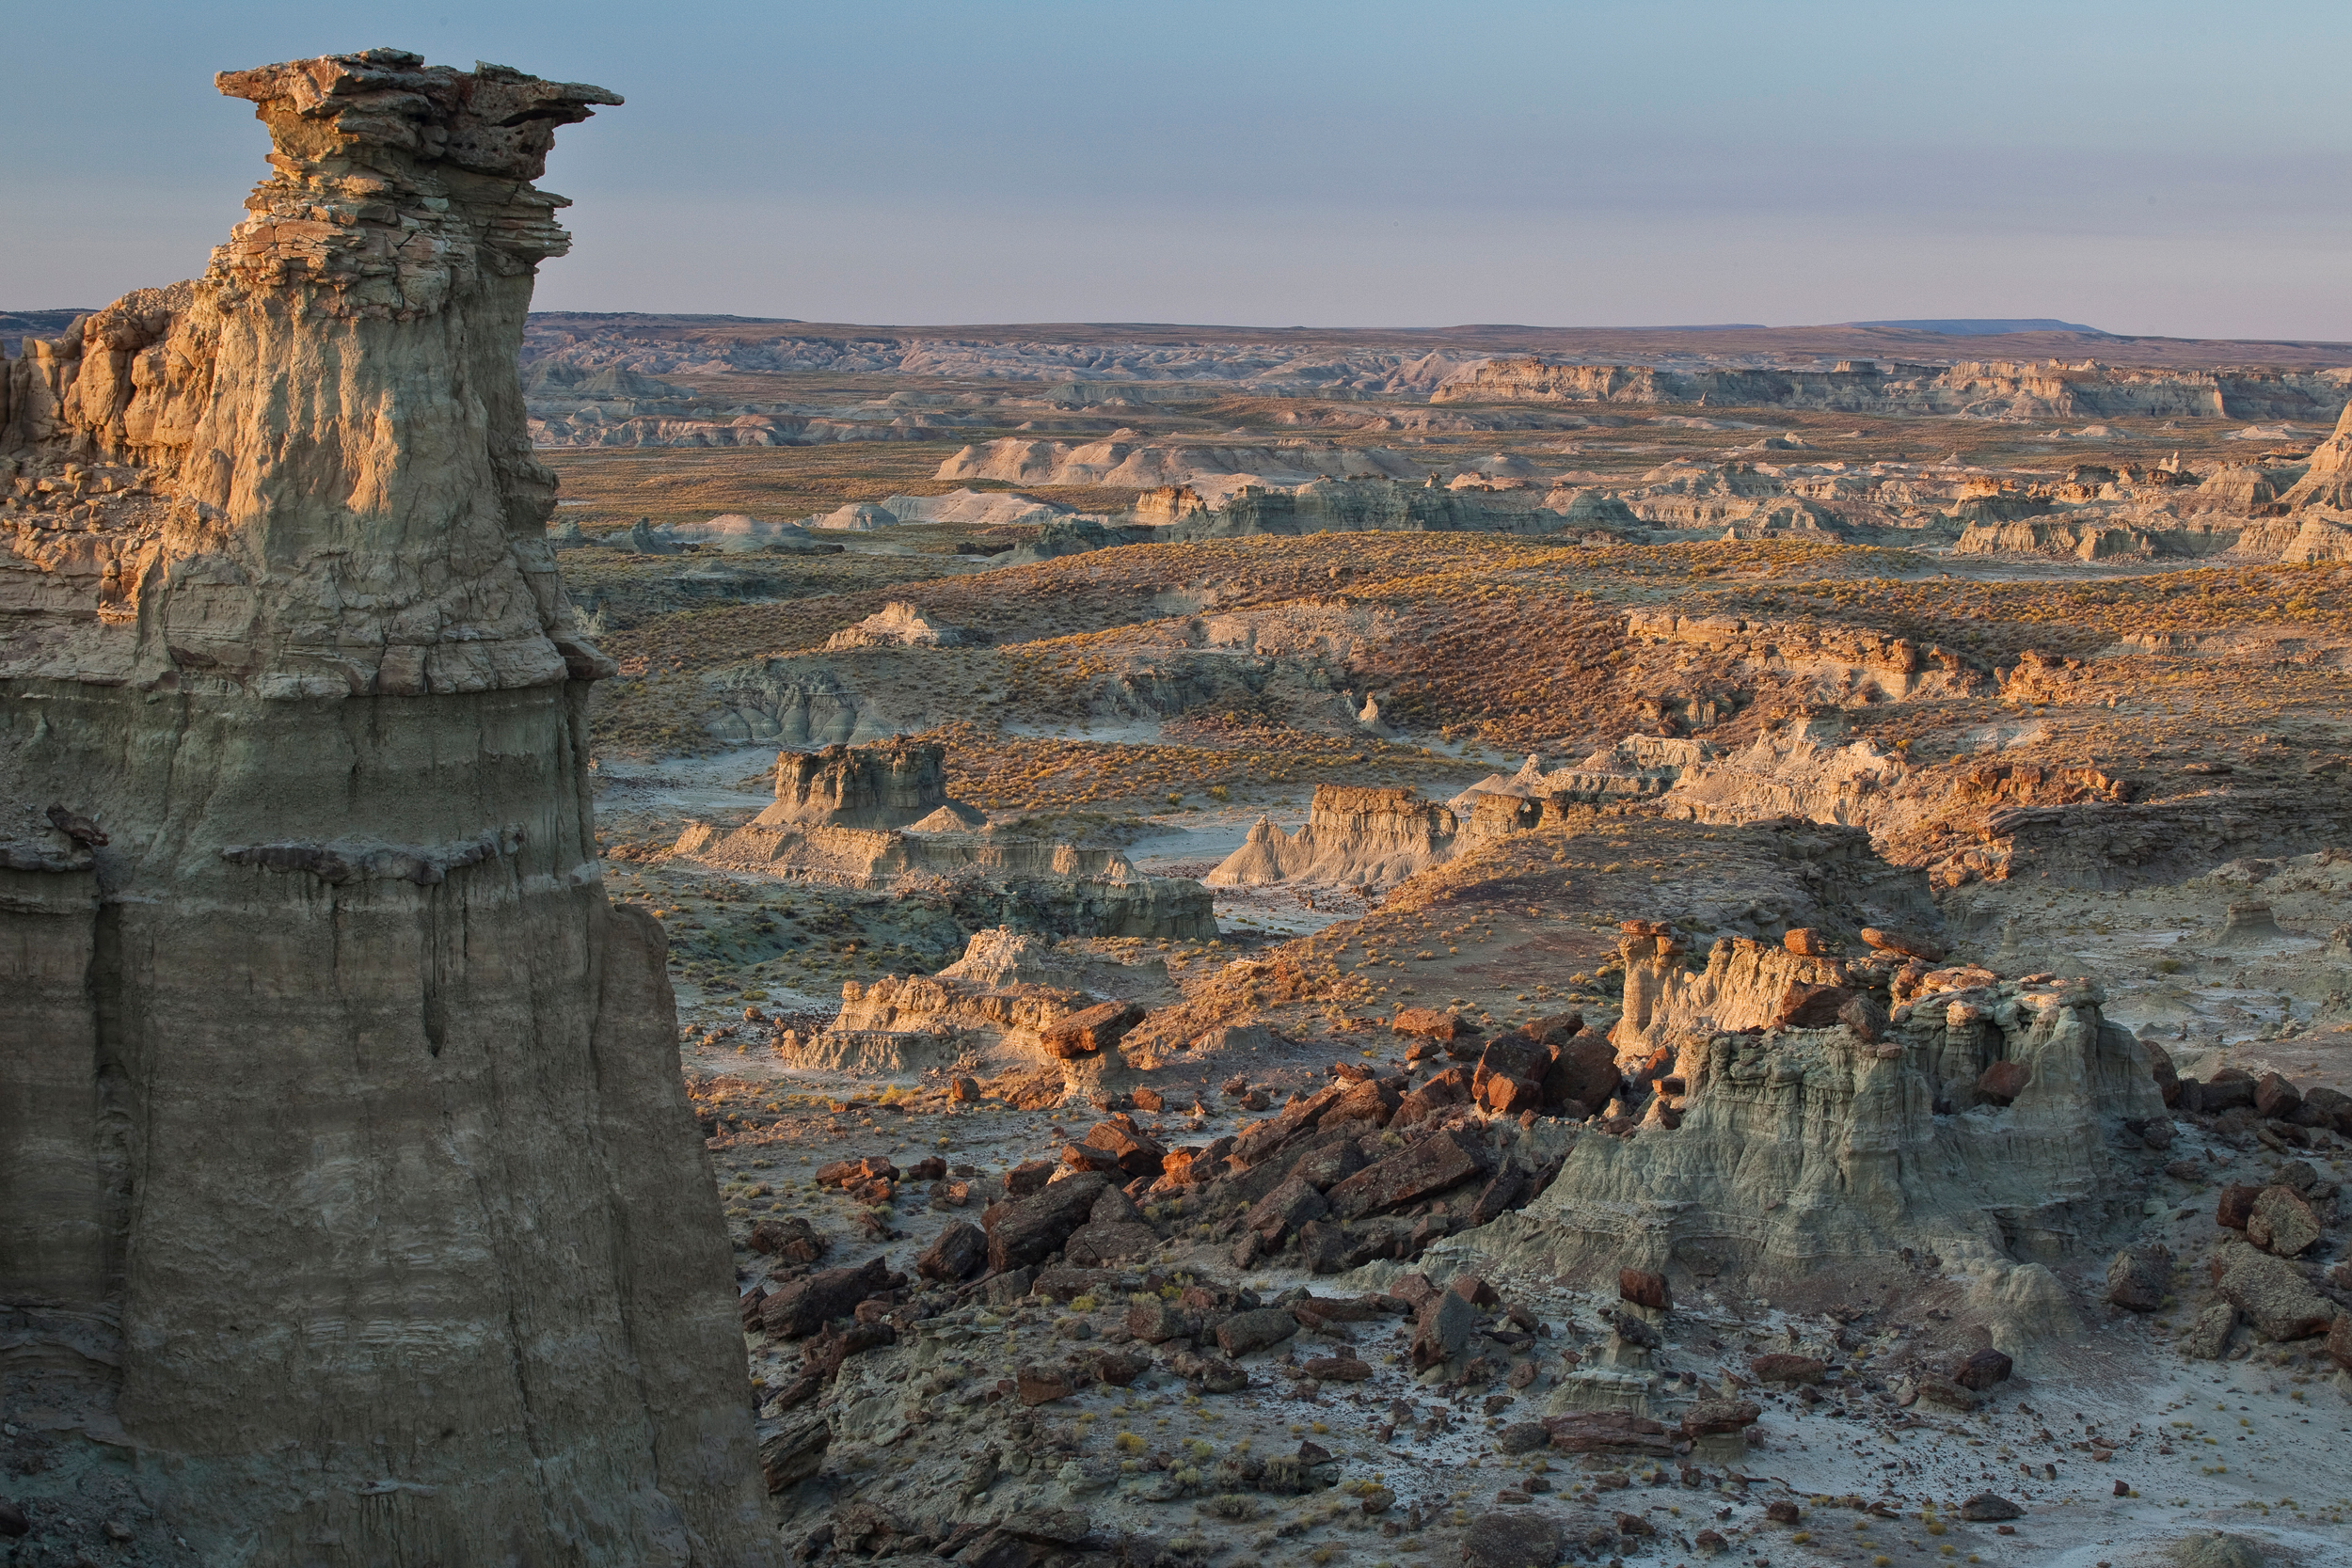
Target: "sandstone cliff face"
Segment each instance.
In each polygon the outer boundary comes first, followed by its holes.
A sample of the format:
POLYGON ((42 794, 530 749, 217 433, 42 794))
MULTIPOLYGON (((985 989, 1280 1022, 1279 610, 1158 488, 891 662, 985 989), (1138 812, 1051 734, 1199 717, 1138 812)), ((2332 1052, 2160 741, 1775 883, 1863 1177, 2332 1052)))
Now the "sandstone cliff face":
POLYGON ((1263 818, 1253 826, 1245 844, 1202 879, 1210 886, 1262 885, 1287 882, 1359 886, 1388 885, 1451 858, 1456 848, 1456 823, 1453 812, 1441 803, 1422 800, 1415 789, 1317 785, 1308 822, 1290 834, 1263 818))
POLYGON ((7 367, 6 461, 41 483, 0 514, 0 832, 25 835, 0 854, 0 989, 34 1003, 0 1011, 0 1274, 8 1407, 129 1453, 156 1512, 205 1563, 739 1563, 768 1561, 725 1236, 680 1081, 660 928, 605 898, 590 819, 584 710, 589 682, 611 669, 575 632, 542 535, 553 482, 529 456, 515 360, 535 265, 565 245, 537 177, 556 129, 617 98, 492 67, 459 73, 383 49, 223 75, 271 130, 276 170, 199 281, 132 295, 7 367), (34 830, 52 801, 100 824, 82 847, 34 830))
POLYGON ((1448 378, 1431 394, 1432 403, 1666 404, 1801 407, 1864 412, 2051 418, 2106 416, 2278 418, 2325 417, 2344 406, 2345 380, 2341 372, 2203 371, 2137 369, 2090 361, 1965 362, 1947 366, 1847 361, 1828 369, 1723 369, 1681 372, 1645 366, 1557 364, 1527 356, 1486 360, 1448 378))
POLYGON ((2164 1103, 2141 1045, 2100 1015, 2101 993, 2087 981, 2001 980, 1984 970, 1808 957, 1750 941, 1722 940, 1694 969, 1672 932, 1645 926, 1626 938, 1625 1014, 1612 1036, 1622 1064, 1657 1087, 1622 1136, 1588 1135, 1575 1144, 1556 1183, 1521 1216, 1500 1223, 1492 1246, 1570 1260, 1663 1270, 1675 1278, 1795 1280, 1826 1269, 1863 1278, 1931 1255, 1973 1279, 1997 1342, 2017 1353, 2067 1311, 2050 1265, 2096 1249, 2135 1221, 2152 1154, 2115 1133, 2125 1120, 2161 1117, 2164 1103))

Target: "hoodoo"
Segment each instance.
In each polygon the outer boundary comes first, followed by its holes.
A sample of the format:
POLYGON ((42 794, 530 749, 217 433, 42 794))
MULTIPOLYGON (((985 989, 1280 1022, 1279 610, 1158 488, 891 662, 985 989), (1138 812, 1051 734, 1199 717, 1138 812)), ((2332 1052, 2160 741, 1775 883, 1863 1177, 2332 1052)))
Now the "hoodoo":
POLYGON ((770 1561, 723 1220, 681 1085, 660 928, 606 899, 589 815, 585 705, 611 664, 577 632, 544 537, 554 478, 531 458, 516 361, 537 263, 567 245, 538 178, 556 130, 620 99, 604 89, 375 50, 222 74, 222 92, 253 101, 275 143, 274 172, 199 281, 130 295, 0 369, 0 475, 36 474, 0 512, 0 1346, 9 1416, 109 1462, 56 1457, 45 1480, 85 1487, 85 1508, 155 1516, 147 1560, 210 1563, 753 1563, 770 1561), (138 1503, 97 1494, 128 1457, 138 1503))

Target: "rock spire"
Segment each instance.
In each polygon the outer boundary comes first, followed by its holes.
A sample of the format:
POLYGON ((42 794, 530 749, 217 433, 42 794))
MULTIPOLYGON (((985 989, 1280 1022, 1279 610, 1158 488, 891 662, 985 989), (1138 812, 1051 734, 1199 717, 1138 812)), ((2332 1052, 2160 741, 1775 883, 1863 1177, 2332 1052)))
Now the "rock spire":
MULTIPOLYGON (((0 367, 0 1400, 17 1419, 129 1458, 164 1531, 206 1564, 547 1561, 729 1565, 770 1561, 725 1233, 680 1078, 661 931, 603 891, 587 786, 586 696, 612 666, 578 633, 544 538, 555 481, 530 456, 516 361, 536 265, 567 245, 538 178, 556 130, 620 99, 606 90, 375 49, 222 74, 270 130, 273 171, 199 280, 133 294, 0 367)), ((56 1507, 88 1513, 97 1465, 44 1470, 56 1507)))

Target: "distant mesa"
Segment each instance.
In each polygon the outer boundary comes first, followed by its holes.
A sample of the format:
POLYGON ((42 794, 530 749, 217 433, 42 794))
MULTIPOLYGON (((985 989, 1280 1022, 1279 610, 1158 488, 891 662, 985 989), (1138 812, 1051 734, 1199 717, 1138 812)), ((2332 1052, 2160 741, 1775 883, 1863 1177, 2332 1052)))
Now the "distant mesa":
POLYGON ((1848 326, 1904 329, 1935 333, 1947 336, 1971 337, 2042 332, 2065 332, 2104 338, 2115 336, 2093 326, 2046 318, 1954 318, 1862 321, 1840 324, 1848 326))

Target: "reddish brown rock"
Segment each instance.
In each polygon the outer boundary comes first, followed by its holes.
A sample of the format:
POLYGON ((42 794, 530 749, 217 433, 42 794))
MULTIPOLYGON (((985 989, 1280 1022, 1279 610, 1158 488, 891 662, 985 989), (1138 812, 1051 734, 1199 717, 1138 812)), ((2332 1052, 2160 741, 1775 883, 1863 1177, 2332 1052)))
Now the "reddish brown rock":
POLYGON ((1972 1353, 1950 1373, 1952 1379, 1963 1386, 1978 1392, 1986 1391, 2011 1376, 2012 1359, 2002 1352, 1988 1347, 1972 1353))
POLYGON ((1637 1415, 1618 1412, 1587 1412, 1547 1418, 1543 1423, 1550 1433, 1551 1447, 1563 1451, 1583 1453, 1629 1453, 1660 1458, 1672 1457, 1675 1443, 1661 1423, 1637 1415))
POLYGON ((1003 1180, 1006 1193, 1016 1198, 1029 1196, 1042 1190, 1052 1179, 1057 1167, 1055 1162, 1032 1161, 1016 1165, 1008 1170, 1003 1180))
POLYGON ((1681 1433, 1687 1438, 1738 1433, 1755 1424, 1761 1417, 1761 1407, 1748 1400, 1707 1399, 1695 1402, 1684 1413, 1680 1426, 1681 1433))
POLYGON ((972 1277, 987 1260, 988 1240, 984 1230, 969 1222, 960 1221, 946 1227, 936 1240, 916 1259, 916 1271, 922 1277, 945 1283, 957 1283, 972 1277))
POLYGON ((1484 1173, 1485 1165, 1481 1151, 1453 1132, 1443 1132, 1380 1160, 1332 1187, 1325 1196, 1331 1213, 1343 1219, 1355 1219, 1397 1209, 1440 1193, 1484 1173))
POLYGON ((1365 1382, 1372 1376, 1372 1367, 1367 1363, 1353 1356, 1312 1357, 1303 1364, 1304 1374, 1323 1382, 1365 1382))
POLYGON ((1018 1370, 1015 1380, 1015 1396, 1024 1406, 1034 1406, 1069 1398, 1075 1392, 1074 1385, 1066 1370, 1060 1368, 1038 1365, 1026 1365, 1018 1370))
POLYGON ((2317 1243, 2325 1231, 2314 1210, 2302 1196, 2280 1184, 2264 1188, 2249 1208, 2245 1227, 2249 1243, 2277 1257, 2289 1258, 2299 1256, 2317 1243))
POLYGON ((2270 1072, 2263 1075, 2256 1083, 2253 1093, 2253 1108, 2265 1118, 2287 1119, 2302 1107, 2303 1095, 2294 1085, 2279 1073, 2270 1072))
POLYGON ((1840 1011, 1852 997, 1852 993, 1841 986, 1792 982, 1788 984, 1777 1005, 1772 1021, 1775 1026, 1785 1028, 1829 1028, 1838 1023, 1840 1011))
POLYGON ((782 1219, 763 1220, 754 1225, 747 1242, 752 1250, 790 1263, 813 1263, 821 1258, 828 1245, 824 1238, 806 1219, 789 1217, 782 1219))
POLYGON ((857 1267, 820 1271, 789 1283, 771 1294, 762 1305, 762 1323, 769 1336, 785 1338, 800 1338, 814 1333, 832 1319, 850 1316, 858 1303, 889 1289, 890 1271, 879 1256, 857 1267))
POLYGON ((1398 1035, 1428 1039, 1442 1044, 1475 1038, 1478 1033, 1475 1027, 1451 1012, 1421 1007, 1409 1007, 1398 1011, 1391 1025, 1392 1032, 1398 1035))
POLYGON ((1750 1365, 1751 1373, 1758 1381, 1764 1383, 1797 1385, 1818 1385, 1826 1373, 1826 1365, 1820 1359, 1784 1353, 1772 1353, 1754 1358, 1750 1365))
POLYGON ((1112 1001, 1100 1004, 1073 1014, 1040 1033, 1040 1040, 1049 1053, 1060 1059, 1075 1060, 1113 1047, 1142 1020, 1145 1009, 1131 1002, 1112 1001))
POLYGON ((1788 952, 1803 957, 1824 958, 1832 956, 1832 945, 1821 934, 1810 927, 1795 927, 1787 931, 1783 939, 1783 945, 1788 952))
POLYGON ((2217 1201, 2216 1221, 2221 1227, 2241 1230, 2246 1230, 2254 1204, 2264 1189, 2253 1184, 2233 1182, 2224 1188, 2217 1201))
POLYGON ((1860 932, 1861 941, 1875 950, 1932 963, 1940 961, 1945 957, 1945 949, 1939 944, 1916 934, 1890 929, 1866 927, 1860 932))
POLYGON ((1062 1246, 1072 1233, 1089 1219, 1092 1207, 1109 1183, 1100 1174, 1081 1174, 1050 1183, 1031 1196, 1015 1200, 982 1216, 990 1238, 989 1265, 996 1273, 1039 1263, 1062 1246))
POLYGON ((1619 1091, 1622 1077, 1613 1048, 1601 1034, 1585 1032, 1552 1045, 1553 1056, 1542 1079, 1547 1103, 1562 1108, 1573 1102, 1594 1112, 1606 1105, 1619 1091))
POLYGON ((2013 1101, 2030 1082, 2030 1069, 2023 1063, 2011 1060, 1995 1061, 1980 1075, 1976 1085, 1979 1093, 1997 1103, 2005 1105, 2013 1101))
POLYGON ((1658 1310, 1668 1310, 1671 1307, 1671 1296, 1665 1277, 1660 1272, 1629 1269, 1620 1269, 1618 1283, 1621 1300, 1658 1310))

